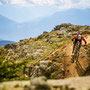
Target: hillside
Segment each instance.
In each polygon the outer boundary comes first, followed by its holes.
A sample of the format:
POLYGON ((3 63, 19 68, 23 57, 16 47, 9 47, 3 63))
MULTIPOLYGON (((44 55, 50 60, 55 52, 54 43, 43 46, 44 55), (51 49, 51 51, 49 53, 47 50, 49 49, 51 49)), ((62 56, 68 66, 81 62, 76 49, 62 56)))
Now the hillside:
POLYGON ((39 36, 38 37, 21 40, 20 42, 13 44, 6 45, 5 47, 0 47, 0 64, 1 74, 0 72, 1 81, 14 80, 21 80, 25 79, 34 78, 38 76, 45 76, 50 79, 62 79, 72 77, 85 76, 90 75, 90 64, 89 60, 90 54, 90 26, 87 26, 73 25, 69 23, 64 24, 58 25, 50 32, 44 32, 39 36), (83 46, 80 50, 79 60, 77 63, 73 63, 71 62, 72 54, 72 47, 73 45, 71 39, 74 35, 76 35, 78 31, 82 32, 83 36, 86 38, 87 42, 87 46, 83 46))

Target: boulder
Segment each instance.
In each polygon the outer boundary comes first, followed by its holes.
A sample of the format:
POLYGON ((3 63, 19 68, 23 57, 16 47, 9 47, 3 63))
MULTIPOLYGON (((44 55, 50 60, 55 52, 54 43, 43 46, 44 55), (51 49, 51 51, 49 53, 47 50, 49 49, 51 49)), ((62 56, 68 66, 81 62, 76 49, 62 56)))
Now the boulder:
POLYGON ((52 39, 47 39, 47 42, 51 43, 52 45, 52 43, 60 41, 60 39, 58 38, 50 38, 52 39))
POLYGON ((47 84, 47 78, 43 76, 39 77, 37 77, 35 78, 30 80, 30 86, 24 86, 24 90, 51 90, 50 86, 47 84))
POLYGON ((56 65, 51 62, 53 61, 48 61, 42 60, 44 61, 41 61, 37 64, 32 67, 32 71, 30 73, 31 78, 34 78, 40 76, 47 76, 45 77, 50 78, 51 73, 55 72, 56 68, 56 65))

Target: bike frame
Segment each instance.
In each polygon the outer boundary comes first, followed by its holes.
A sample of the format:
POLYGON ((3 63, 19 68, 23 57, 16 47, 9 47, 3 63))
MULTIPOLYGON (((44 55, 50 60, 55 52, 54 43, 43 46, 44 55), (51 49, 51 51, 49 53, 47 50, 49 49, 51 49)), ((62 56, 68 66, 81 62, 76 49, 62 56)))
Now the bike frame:
POLYGON ((80 47, 80 42, 78 40, 77 42, 74 49, 73 61, 75 62, 76 61, 77 63, 78 60, 80 47))

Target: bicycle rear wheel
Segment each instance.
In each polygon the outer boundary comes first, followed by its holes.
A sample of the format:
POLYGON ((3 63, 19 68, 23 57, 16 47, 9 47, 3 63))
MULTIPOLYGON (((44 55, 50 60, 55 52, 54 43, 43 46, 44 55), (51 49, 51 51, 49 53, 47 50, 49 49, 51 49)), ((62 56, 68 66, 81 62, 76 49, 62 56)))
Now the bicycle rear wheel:
POLYGON ((73 58, 75 63, 75 60, 77 63, 79 55, 79 49, 80 43, 81 42, 77 41, 74 51, 74 58, 73 58))

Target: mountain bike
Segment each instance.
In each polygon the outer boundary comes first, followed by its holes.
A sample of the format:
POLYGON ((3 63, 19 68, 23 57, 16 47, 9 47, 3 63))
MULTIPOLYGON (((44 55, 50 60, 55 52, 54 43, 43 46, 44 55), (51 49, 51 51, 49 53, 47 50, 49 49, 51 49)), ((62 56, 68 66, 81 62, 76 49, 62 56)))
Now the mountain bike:
POLYGON ((80 47, 80 42, 78 40, 77 42, 74 49, 74 55, 72 55, 72 63, 79 61, 78 60, 80 47))

